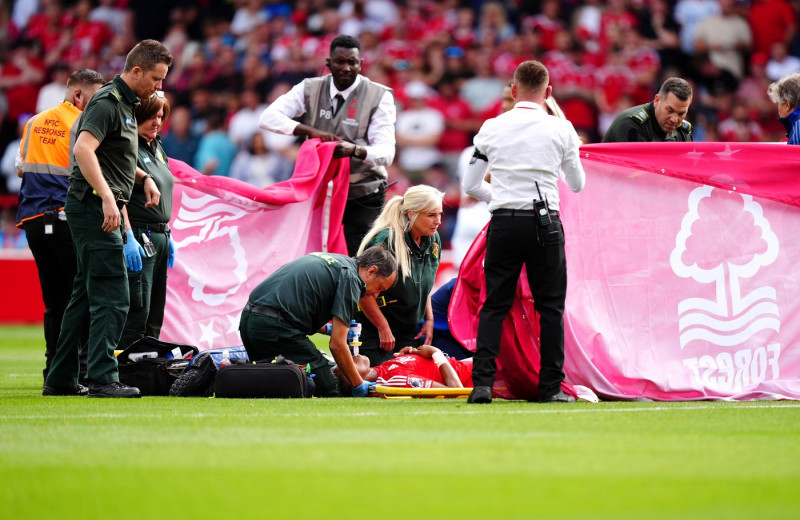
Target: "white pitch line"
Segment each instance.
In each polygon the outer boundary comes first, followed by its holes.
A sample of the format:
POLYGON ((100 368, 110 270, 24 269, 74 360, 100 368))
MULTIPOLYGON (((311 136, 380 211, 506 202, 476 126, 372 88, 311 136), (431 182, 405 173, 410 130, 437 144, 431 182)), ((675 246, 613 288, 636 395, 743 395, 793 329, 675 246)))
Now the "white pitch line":
MULTIPOLYGON (((489 413, 494 414, 558 414, 645 412, 713 410, 711 406, 665 406, 647 407, 600 409, 585 408, 581 409, 572 408, 542 409, 533 404, 529 410, 509 410, 480 406, 481 410, 444 410, 369 412, 335 413, 337 417, 346 416, 355 417, 381 416, 386 414, 419 416, 430 415, 469 415, 489 413)), ((174 413, 156 414, 112 414, 108 413, 69 415, 31 415, 9 416, 0 417, 0 422, 13 420, 71 419, 104 418, 114 419, 125 418, 141 418, 145 417, 156 418, 216 418, 224 415, 231 416, 229 412, 221 411, 217 413, 194 413, 178 414, 174 413)), ((273 413, 266 411, 262 413, 233 414, 236 417, 254 418, 263 417, 306 417, 310 416, 325 417, 332 414, 294 412, 290 413, 273 413)), ((744 409, 775 409, 800 408, 800 403, 788 404, 749 404, 719 410, 744 409)))

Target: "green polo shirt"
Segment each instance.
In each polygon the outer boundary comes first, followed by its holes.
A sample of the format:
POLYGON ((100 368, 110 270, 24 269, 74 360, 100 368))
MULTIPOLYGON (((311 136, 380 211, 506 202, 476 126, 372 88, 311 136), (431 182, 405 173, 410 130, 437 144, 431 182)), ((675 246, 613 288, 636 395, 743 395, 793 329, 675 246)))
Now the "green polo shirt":
POLYGON ((174 178, 169 168, 166 156, 160 142, 160 136, 158 136, 149 144, 140 135, 138 145, 138 153, 137 166, 152 176, 161 194, 160 201, 156 207, 145 208, 146 198, 143 184, 135 184, 127 208, 129 220, 133 223, 146 223, 151 224, 168 223, 171 219, 174 178))
POLYGON ((340 254, 324 253, 311 253, 289 263, 277 270, 251 292, 248 301, 253 305, 267 307, 279 311, 284 320, 301 332, 308 335, 315 333, 335 315, 349 326, 359 299, 365 294, 366 285, 358 273, 358 267, 355 259, 340 254))
POLYGON ((602 142, 693 142, 691 124, 684 120, 677 130, 668 134, 663 131, 655 118, 654 103, 650 102, 646 104, 632 107, 620 113, 605 133, 602 142))
MULTIPOLYGON (((404 236, 411 254, 411 274, 404 278, 398 270, 397 283, 392 288, 380 294, 388 304, 380 308, 392 330, 399 333, 403 330, 413 329, 424 319, 427 301, 433 287, 441 256, 441 242, 438 233, 431 237, 422 236, 420 246, 415 243, 410 232, 406 232, 404 236)), ((389 242, 389 232, 388 228, 378 233, 366 246, 366 248, 382 244, 396 255, 389 242)), ((359 311, 356 320, 362 323, 362 328, 375 329, 375 327, 363 313, 359 311)))
MULTIPOLYGON (((100 143, 95 152, 105 179, 111 189, 121 191, 124 197, 129 200, 134 183, 138 146, 138 131, 134 109, 139 99, 118 74, 111 82, 105 84, 94 94, 81 115, 76 135, 84 131, 90 132, 100 143)), ((88 185, 78 165, 75 161, 71 178, 71 189, 80 199, 88 185)))

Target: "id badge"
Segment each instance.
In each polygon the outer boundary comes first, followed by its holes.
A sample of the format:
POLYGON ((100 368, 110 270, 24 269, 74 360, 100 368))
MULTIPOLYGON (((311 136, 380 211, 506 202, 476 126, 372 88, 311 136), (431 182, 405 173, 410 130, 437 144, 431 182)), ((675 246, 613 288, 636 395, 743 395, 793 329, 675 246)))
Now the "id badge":
POLYGON ((51 210, 46 210, 43 215, 44 223, 44 235, 52 235, 54 232, 55 215, 55 211, 51 210))

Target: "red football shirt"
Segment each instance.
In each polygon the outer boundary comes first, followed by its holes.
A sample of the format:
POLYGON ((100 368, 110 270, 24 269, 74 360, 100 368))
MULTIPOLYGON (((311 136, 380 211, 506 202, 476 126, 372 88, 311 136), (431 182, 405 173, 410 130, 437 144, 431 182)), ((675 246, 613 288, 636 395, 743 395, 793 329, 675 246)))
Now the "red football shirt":
MULTIPOLYGON (((411 354, 398 357, 383 363, 379 366, 374 367, 377 372, 377 384, 385 386, 408 388, 431 388, 433 382, 444 384, 439 369, 431 358, 427 358, 416 354, 411 354)), ((464 387, 473 387, 472 370, 473 364, 471 358, 464 360, 459 360, 448 358, 449 363, 454 369, 464 387)))

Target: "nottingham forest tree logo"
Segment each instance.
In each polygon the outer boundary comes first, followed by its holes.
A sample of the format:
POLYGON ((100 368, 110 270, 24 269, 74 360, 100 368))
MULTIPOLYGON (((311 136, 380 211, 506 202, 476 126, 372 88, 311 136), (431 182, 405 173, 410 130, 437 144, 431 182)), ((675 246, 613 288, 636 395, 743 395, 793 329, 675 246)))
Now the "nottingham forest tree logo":
POLYGON ((237 293, 247 278, 248 263, 239 233, 239 227, 234 223, 251 212, 209 195, 192 197, 183 192, 181 199, 178 215, 172 226, 177 230, 194 230, 193 234, 188 234, 175 244, 181 249, 194 244, 201 244, 205 251, 204 255, 197 255, 198 260, 202 261, 209 255, 231 259, 233 263, 232 268, 217 272, 213 279, 203 275, 204 269, 195 269, 199 266, 185 265, 192 291, 192 299, 213 307, 223 304, 228 297, 237 293))
MULTIPOLYGON (((779 252, 779 242, 760 206, 750 195, 703 186, 693 190, 688 199, 689 210, 684 216, 670 258, 670 265, 674 273, 683 278, 690 278, 701 284, 712 284, 714 297, 689 296, 678 302, 679 347, 688 352, 683 364, 693 375, 696 382, 708 390, 736 393, 754 387, 767 380, 777 380, 780 376, 779 359, 782 345, 775 340, 781 326, 776 288, 759 284, 754 277, 759 271, 775 262, 779 252)), ((697 287, 699 292, 709 293, 708 289, 697 287)))
POLYGON ((766 330, 779 331, 780 325, 776 291, 772 286, 762 286, 743 291, 741 282, 754 276, 763 268, 776 261, 779 250, 778 239, 764 215, 761 206, 748 195, 702 186, 692 191, 689 197, 689 210, 684 216, 669 262, 674 273, 683 278, 691 278, 700 283, 715 285, 715 298, 689 297, 679 302, 678 308, 681 349, 693 341, 698 340, 725 347, 740 345, 760 331, 766 330))

